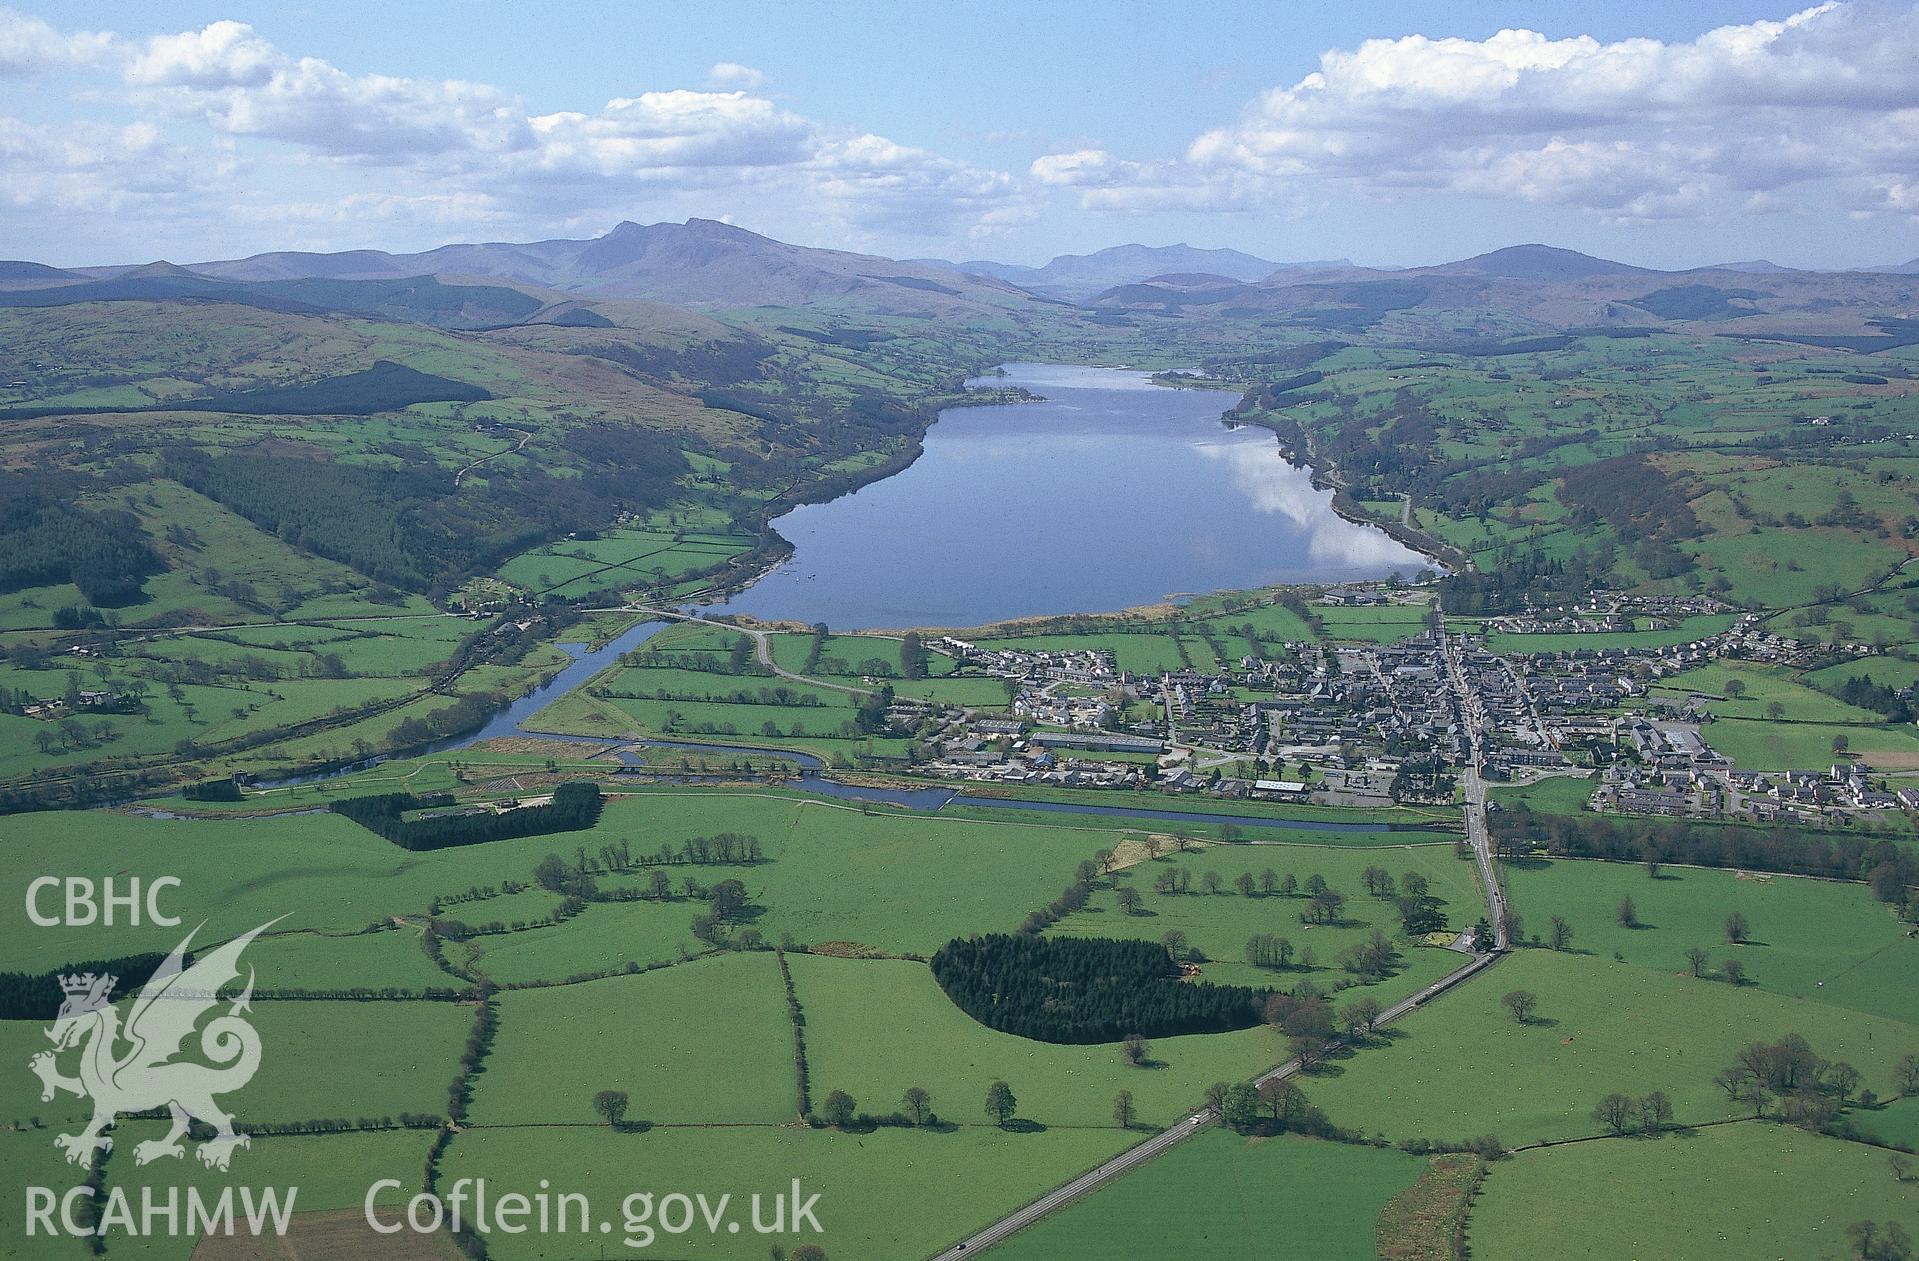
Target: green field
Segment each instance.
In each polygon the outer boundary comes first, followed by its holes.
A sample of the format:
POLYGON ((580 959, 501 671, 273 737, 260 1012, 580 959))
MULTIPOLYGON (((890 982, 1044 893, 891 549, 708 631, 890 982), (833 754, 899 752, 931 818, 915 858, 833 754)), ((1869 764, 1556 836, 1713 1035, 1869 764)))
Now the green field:
POLYGON ((694 910, 691 903, 683 902, 635 902, 592 905, 562 924, 483 936, 461 944, 468 967, 501 985, 520 986, 563 981, 578 974, 614 972, 630 966, 673 962, 685 952, 704 949, 688 929, 694 910))
MULTIPOLYGON (((409 854, 340 817, 299 813, 263 820, 161 819, 102 812, 39 815, 16 849, 23 871, 56 862, 141 876, 178 875, 209 914, 202 941, 237 934, 283 914, 287 930, 356 931, 395 914, 420 914, 434 896, 525 879, 544 855, 626 838, 640 852, 726 831, 759 836, 770 861, 739 873, 766 912, 758 927, 774 942, 786 931, 802 942, 855 941, 883 950, 930 952, 958 933, 1016 926, 1028 911, 1053 899, 1080 861, 1118 837, 1082 829, 891 812, 879 813, 771 790, 664 789, 614 799, 593 832, 409 854)), ((12 956, 18 966, 48 967, 108 950, 170 949, 177 930, 145 926, 125 929, 47 928, 21 940, 12 956)), ((597 905, 562 931, 593 930, 628 907, 597 905)), ((693 913, 682 909, 662 932, 678 933, 693 913)), ((510 950, 511 937, 481 939, 486 948, 510 950)), ((284 982, 262 973, 263 989, 284 982)), ((542 963, 529 969, 550 976, 552 968, 542 963)))
POLYGON ((1711 1079, 1743 1045, 1800 1031, 1826 1058, 1851 1062, 1862 1071, 1867 1086, 1885 1095, 1894 1061, 1919 1048, 1919 1026, 1853 1012, 1838 1020, 1825 1006, 1594 958, 1525 949, 1395 1026, 1393 1046, 1359 1053, 1337 1074, 1307 1088, 1335 1123, 1396 1139, 1456 1140, 1490 1131, 1509 1145, 1586 1136, 1602 1131, 1589 1114, 1600 1097, 1614 1090, 1637 1096, 1658 1088, 1670 1095, 1681 1123, 1704 1123, 1742 1114, 1711 1079), (1538 995, 1535 1022, 1522 1027, 1501 1007, 1501 995, 1522 988, 1538 995))
POLYGON ((1750 985, 1770 993, 1908 1021, 1919 1017, 1919 942, 1863 885, 1792 877, 1666 866, 1651 880, 1639 866, 1616 863, 1536 860, 1506 866, 1508 890, 1530 933, 1546 934, 1551 916, 1561 916, 1574 928, 1573 949, 1599 959, 1622 957, 1628 962, 1673 975, 1690 970, 1685 953, 1696 946, 1710 951, 1714 971, 1722 959, 1738 958, 1750 985), (1751 940, 1737 947, 1726 940, 1725 921, 1735 910, 1749 921, 1751 940), (1620 925, 1616 910, 1626 896, 1633 900, 1640 927, 1620 925))
POLYGON ((1886 1141, 1901 1144, 1908 1148, 1919 1148, 1919 1096, 1906 1096, 1884 1105, 1879 1110, 1858 1114, 1855 1118, 1863 1130, 1876 1134, 1886 1141))
MULTIPOLYGON (((376 1203, 392 1211, 420 1189, 422 1167, 433 1136, 429 1130, 384 1132, 255 1136, 250 1147, 235 1157, 234 1170, 224 1174, 204 1168, 193 1156, 191 1139, 186 1157, 137 1167, 131 1158, 114 1162, 116 1184, 123 1187, 137 1210, 144 1190, 151 1188, 163 1204, 170 1188, 195 1188, 211 1199, 230 1186, 298 1188, 294 1206, 302 1212, 360 1209, 374 1181, 397 1179, 403 1189, 383 1191, 376 1203)), ((53 1147, 52 1133, 44 1131, 0 1134, 0 1169, 13 1185, 63 1187, 72 1172, 53 1147)), ((0 1256, 36 1259, 44 1256, 82 1258, 89 1255, 79 1239, 26 1239, 19 1199, 11 1196, 0 1208, 0 1256)), ((150 1237, 112 1231, 105 1240, 112 1254, 164 1261, 185 1261, 194 1254, 196 1238, 170 1236, 164 1232, 150 1237)), ((161 1137, 166 1127, 155 1121, 133 1121, 115 1132, 128 1153, 140 1141, 161 1137)))
POLYGON ((1816 769, 1831 765, 1837 755, 1835 741, 1844 738, 1846 751, 1872 766, 1905 770, 1919 764, 1919 732, 1910 727, 1736 719, 1715 722, 1702 733, 1714 749, 1732 758, 1740 768, 1761 770, 1816 769))
POLYGON ((598 539, 561 541, 516 556, 500 567, 499 576, 515 585, 542 594, 577 597, 608 589, 637 588, 667 589, 690 576, 718 566, 752 548, 754 541, 750 536, 667 530, 620 528, 605 531, 598 539))
POLYGON ((265 937, 249 948, 248 956, 265 976, 276 978, 275 988, 328 989, 358 987, 415 991, 453 986, 458 983, 435 965, 422 947, 420 933, 411 927, 340 936, 301 932, 265 937))
POLYGON ((986 647, 1037 651, 1102 650, 1112 653, 1119 670, 1150 677, 1184 668, 1176 638, 1154 627, 1145 627, 1136 632, 1105 631, 1070 635, 1021 635, 979 640, 986 647))
MULTIPOLYGON (((1202 974, 1223 983, 1289 988, 1303 978, 1325 987, 1338 979, 1355 980, 1335 962, 1340 952, 1365 941, 1374 930, 1395 936, 1400 918, 1391 903, 1365 895, 1360 872, 1375 865, 1391 873, 1396 883, 1407 870, 1425 875, 1455 929, 1464 929, 1478 913, 1477 887, 1470 864, 1454 859, 1451 846, 1427 844, 1394 849, 1357 849, 1295 845, 1206 846, 1194 852, 1148 861, 1120 872, 1082 909, 1048 930, 1059 935, 1160 940, 1168 931, 1181 931, 1203 959, 1202 974), (1257 878, 1268 869, 1303 882, 1316 873, 1348 898, 1339 924, 1310 924, 1305 919, 1306 896, 1239 894, 1233 881, 1242 873, 1257 878), (1278 971, 1254 968, 1244 962, 1247 939, 1258 934, 1278 935, 1314 956, 1314 965, 1278 971), (1159 893, 1153 884, 1165 872, 1183 872, 1191 879, 1191 893, 1159 893), (1139 911, 1130 914, 1117 904, 1118 889, 1132 888, 1142 897, 1139 911), (1223 881, 1220 894, 1204 892, 1206 873, 1215 871, 1223 881)), ((1400 972, 1379 984, 1375 996, 1387 1003, 1454 969, 1462 960, 1457 954, 1400 941, 1400 972)))
MULTIPOLYGON (((788 1248, 805 1241, 823 1244, 834 1261, 883 1261, 930 1255, 969 1231, 1021 1205, 1039 1189, 1065 1180, 1115 1153, 1127 1140, 1110 1129, 1052 1128, 1040 1133, 1012 1133, 972 1126, 949 1133, 891 1130, 856 1135, 774 1126, 661 1128, 638 1134, 615 1134, 601 1128, 477 1128, 452 1143, 444 1167, 451 1178, 485 1176, 496 1191, 534 1192, 540 1179, 590 1196, 597 1215, 621 1227, 620 1204, 633 1192, 729 1195, 747 1225, 737 1234, 661 1236, 651 1244, 656 1255, 765 1261, 771 1241, 750 1231, 749 1197, 756 1192, 766 1198, 765 1219, 771 1221, 770 1200, 798 1179, 806 1196, 820 1195, 815 1211, 823 1233, 784 1238, 788 1248)), ((504 1261, 568 1261, 596 1254, 603 1238, 531 1233, 488 1240, 490 1254, 504 1261)))
POLYGON ((960 1011, 943 993, 924 964, 903 961, 839 959, 794 955, 788 957, 804 1016, 815 1106, 830 1090, 845 1090, 871 1113, 894 1112, 908 1086, 925 1088, 941 1118, 962 1126, 988 1125, 982 1105, 987 1086, 997 1078, 1009 1082, 1019 1098, 1019 1117, 1051 1128, 1114 1127, 1113 1098, 1122 1088, 1134 1091, 1142 1124, 1166 1124, 1199 1105, 1208 1084, 1251 1077, 1285 1058, 1279 1038, 1267 1028, 1153 1040, 1153 1067, 1126 1066, 1117 1045, 1066 1046, 1046 1043, 988 1029, 960 1011))
POLYGON ((1719 718, 1757 719, 1771 718, 1771 705, 1780 705, 1779 717, 1787 721, 1851 724, 1879 724, 1879 715, 1844 703, 1795 680, 1788 672, 1740 662, 1722 662, 1672 675, 1650 686, 1649 694, 1677 705, 1694 693, 1714 697, 1709 708, 1719 718))
POLYGON ((1336 1144, 1292 1136, 1248 1140, 1214 1128, 1148 1164, 1137 1173, 1017 1235, 995 1252, 1011 1261, 1071 1261, 1126 1257, 1204 1261, 1375 1261, 1375 1222, 1386 1201, 1409 1186, 1426 1166, 1426 1160, 1395 1151, 1336 1144))
POLYGON ((499 1026, 487 1074, 476 1094, 472 1117, 480 1125, 593 1124, 597 1119, 591 1100, 601 1089, 627 1090, 632 1100, 630 1120, 669 1124, 779 1124, 797 1116, 792 1069, 792 1034, 775 960, 769 951, 718 956, 641 975, 504 994, 499 1000, 499 1026))
MULTIPOLYGON (((263 1046, 260 1068, 248 1086, 244 1120, 274 1124, 323 1120, 395 1117, 401 1113, 444 1115, 447 1089, 472 1021, 471 1009, 451 1002, 254 1001, 252 1020, 263 1046), (309 1053, 317 1045, 330 1048, 324 1056, 309 1053)), ((85 1117, 88 1104, 66 1093, 42 1103, 39 1081, 24 1071, 13 1076, 0 1099, 0 1120, 18 1123, 37 1116, 49 1123, 85 1117)), ((30 1050, 45 1050, 44 1026, 36 1022, 0 1021, 0 1036, 24 1066, 30 1050)))
POLYGON ((1747 1261, 1755 1257, 1849 1258, 1842 1229, 1858 1219, 1900 1222, 1909 1232, 1919 1224, 1919 1181, 1896 1182, 1881 1151, 1758 1121, 1656 1140, 1616 1139, 1527 1151, 1491 1167, 1469 1218, 1468 1238, 1474 1259, 1512 1261, 1538 1256, 1542 1239, 1550 1239, 1553 1255, 1590 1261, 1621 1261, 1656 1256, 1702 1261, 1747 1261))

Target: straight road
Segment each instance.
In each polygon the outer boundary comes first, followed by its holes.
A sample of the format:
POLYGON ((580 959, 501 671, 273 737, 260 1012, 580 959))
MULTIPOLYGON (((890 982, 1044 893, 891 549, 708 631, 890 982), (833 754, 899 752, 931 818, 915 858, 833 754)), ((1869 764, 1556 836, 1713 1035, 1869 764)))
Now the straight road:
MULTIPOLYGON (((975 1255, 1118 1178, 1220 1122, 1219 1114, 1209 1107, 1189 1114, 1153 1137, 1121 1153, 939 1253, 934 1261, 954 1261, 975 1255)), ((1381 1027, 1389 1025, 1493 965, 1501 956, 1495 953, 1476 956, 1455 972, 1386 1009, 1377 1023, 1381 1027)), ((1294 1076, 1302 1070, 1298 1060, 1289 1060, 1255 1079, 1256 1086, 1294 1076)))
MULTIPOLYGON (((1376 1023, 1387 1026, 1495 964, 1509 947, 1506 928, 1507 901, 1498 876, 1485 814, 1486 787, 1476 765, 1485 728, 1483 708, 1462 667, 1456 640, 1444 640, 1449 681, 1458 697, 1473 746, 1471 762, 1462 770, 1465 821, 1495 937, 1495 950, 1475 956, 1454 973, 1389 1007, 1376 1023)), ((1107 1184, 1219 1122, 1219 1113, 1209 1108, 1189 1114, 1174 1125, 1066 1183, 936 1255, 935 1261, 958 1261, 984 1250, 1107 1184)), ((1288 1078, 1301 1072, 1298 1060, 1289 1060, 1255 1079, 1255 1086, 1288 1078)))
POLYGON ((1502 951, 1509 947, 1507 928, 1507 902, 1496 868, 1486 817, 1486 786, 1479 772, 1478 764, 1489 727, 1479 698, 1464 670, 1457 640, 1447 635, 1444 640, 1444 654, 1450 683, 1461 703, 1462 713, 1472 745, 1467 765, 1462 768, 1461 781, 1465 799, 1464 810, 1468 839, 1472 846, 1494 933, 1496 949, 1502 951))

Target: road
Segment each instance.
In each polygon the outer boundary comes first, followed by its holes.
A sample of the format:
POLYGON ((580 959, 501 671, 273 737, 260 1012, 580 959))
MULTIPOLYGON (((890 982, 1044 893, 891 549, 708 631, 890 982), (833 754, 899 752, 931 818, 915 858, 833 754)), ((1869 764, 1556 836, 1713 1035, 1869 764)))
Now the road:
POLYGON ((755 643, 757 661, 777 676, 791 681, 862 697, 872 696, 872 690, 813 678, 787 670, 778 664, 774 656, 769 632, 762 630, 672 610, 648 606, 627 605, 621 611, 640 613, 653 618, 677 620, 715 627, 749 635, 755 643))
POLYGON ((1487 898, 1490 921, 1494 930, 1496 950, 1508 949, 1506 897, 1497 873, 1486 816, 1486 787, 1477 766, 1488 728, 1483 707, 1463 668, 1457 640, 1449 635, 1444 638, 1444 652, 1450 683, 1461 701, 1463 715, 1472 744, 1470 756, 1460 775, 1465 799, 1464 810, 1468 839, 1473 849, 1481 883, 1487 898))
POLYGON ((460 486, 465 476, 477 468, 503 456, 521 451, 535 435, 533 431, 517 430, 507 426, 502 426, 521 435, 520 440, 517 444, 507 449, 477 458, 457 471, 454 480, 454 487, 460 486))
MULTIPOLYGON (((1220 1122, 1218 1114, 1210 1108, 1191 1113, 1161 1132, 1115 1156, 937 1254, 935 1261, 954 1261, 977 1254, 1111 1182, 1220 1122)), ((1448 976, 1386 1009, 1376 1024, 1381 1027, 1389 1025, 1494 964, 1501 956, 1495 953, 1477 956, 1448 976)), ((1291 1059, 1255 1079, 1255 1086, 1288 1078, 1300 1072, 1300 1062, 1291 1059)))
MULTIPOLYGON (((1483 708, 1463 669, 1456 640, 1447 637, 1445 651, 1449 679, 1462 704, 1463 715, 1473 741, 1473 759, 1462 771, 1465 820, 1495 936, 1495 951, 1477 956, 1443 979, 1386 1009, 1377 1024, 1387 1026, 1496 963, 1508 948, 1506 896, 1498 877, 1486 816, 1486 787, 1476 764, 1485 725, 1483 708)), ((936 1255, 935 1261, 953 1261, 975 1255, 1114 1180, 1219 1122, 1219 1115, 1209 1108, 1182 1117, 1176 1124, 1077 1177, 936 1255)), ((1289 1060, 1255 1079, 1255 1086, 1295 1076, 1301 1070, 1297 1060, 1289 1060)))

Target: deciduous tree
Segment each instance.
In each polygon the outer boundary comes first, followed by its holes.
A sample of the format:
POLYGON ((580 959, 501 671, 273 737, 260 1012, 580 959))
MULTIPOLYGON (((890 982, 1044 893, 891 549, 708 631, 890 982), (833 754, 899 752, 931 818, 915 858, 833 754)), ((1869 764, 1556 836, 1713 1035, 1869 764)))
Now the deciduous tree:
POLYGON ((1533 992, 1525 990, 1513 990, 1503 995, 1501 1001, 1517 1022, 1523 1025, 1529 1023, 1538 1005, 1538 998, 1533 992))
POLYGON ((1900 1094, 1906 1096, 1919 1095, 1919 1054, 1908 1054, 1899 1061, 1894 1070, 1894 1081, 1900 1094))
POLYGON ((1349 1034, 1357 1037, 1371 1035, 1384 1009, 1379 1000, 1369 997, 1363 997, 1353 1001, 1340 1011, 1340 1022, 1349 1034))
POLYGON ((834 1090, 827 1097, 822 1106, 822 1116, 834 1127, 844 1129, 853 1120, 856 1110, 856 1102, 852 1096, 843 1090, 834 1090))
POLYGON ((1004 1128, 1016 1114, 1017 1099, 1007 1082, 998 1079, 990 1084, 985 1097, 985 1112, 999 1127, 1004 1128))
POLYGON ((1256 1127, 1259 1117, 1260 1100, 1257 1090, 1249 1083, 1242 1082, 1234 1084, 1227 1089, 1220 1111, 1223 1121, 1236 1132, 1245 1133, 1256 1127))
POLYGON ((1601 1124, 1613 1135, 1623 1135, 1631 1132, 1638 1116, 1638 1109, 1633 1100, 1621 1093, 1615 1092, 1608 1094, 1601 1099, 1592 1114, 1593 1120, 1601 1124))
POLYGON ((594 1095, 593 1102, 594 1109, 603 1116, 611 1127, 617 1129, 622 1126, 629 1104, 628 1092, 617 1090, 604 1090, 594 1095))

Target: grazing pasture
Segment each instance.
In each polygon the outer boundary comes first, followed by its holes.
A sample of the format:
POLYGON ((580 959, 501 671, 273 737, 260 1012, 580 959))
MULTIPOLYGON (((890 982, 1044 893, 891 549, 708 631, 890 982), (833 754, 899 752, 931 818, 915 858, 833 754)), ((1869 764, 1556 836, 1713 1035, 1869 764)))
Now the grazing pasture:
POLYGON ((1101 1261, 1118 1256, 1183 1258, 1189 1261, 1376 1261, 1375 1222, 1389 1199, 1410 1187, 1428 1163, 1421 1157, 1294 1136, 1250 1140, 1216 1128, 1149 1163, 1122 1183, 1110 1186, 1016 1236, 995 1251, 1007 1261, 1101 1261))
POLYGON ((1624 1261, 1656 1255, 1699 1261, 1744 1261, 1756 1257, 1850 1257, 1843 1229, 1859 1219, 1902 1222, 1908 1230, 1919 1217, 1919 1180, 1896 1181, 1883 1151, 1763 1122, 1748 1122, 1655 1140, 1615 1139, 1527 1151, 1492 1165, 1469 1216, 1467 1236, 1475 1259, 1513 1261, 1538 1255, 1542 1236, 1550 1236, 1554 1256, 1591 1261, 1624 1261))
POLYGON ((1600 960, 1615 957, 1668 974, 1689 973, 1688 951, 1696 947, 1709 951, 1708 976, 1716 976, 1723 959, 1739 959, 1747 986, 1781 996, 1919 1023, 1919 939, 1911 938, 1890 907, 1876 900, 1864 885, 1796 877, 1665 866, 1654 880, 1638 865, 1574 860, 1535 860, 1506 866, 1510 897, 1532 933, 1549 934, 1551 917, 1560 916, 1573 928, 1572 949, 1600 960), (1749 922, 1749 939, 1742 945, 1728 941, 1725 923, 1735 911, 1749 922), (1638 927, 1620 924, 1617 910, 1625 898, 1633 900, 1638 927))
POLYGON ((1740 988, 1601 959, 1528 948, 1394 1026, 1392 1045, 1362 1052, 1339 1065, 1339 1073, 1306 1087, 1335 1123, 1394 1139, 1458 1140, 1490 1131, 1509 1145, 1590 1136, 1604 1131, 1590 1114, 1601 1095, 1616 1091, 1637 1097, 1656 1089, 1667 1092, 1683 1125, 1749 1115, 1711 1080, 1747 1044, 1801 1032, 1824 1057, 1854 1063, 1868 1086, 1883 1095, 1891 1089, 1891 1067, 1903 1054, 1919 1050, 1919 1029, 1903 1022, 1778 997, 1755 987, 1740 988), (1521 1025, 1500 1004, 1503 993, 1530 990, 1540 1002, 1531 1022, 1521 1025))

